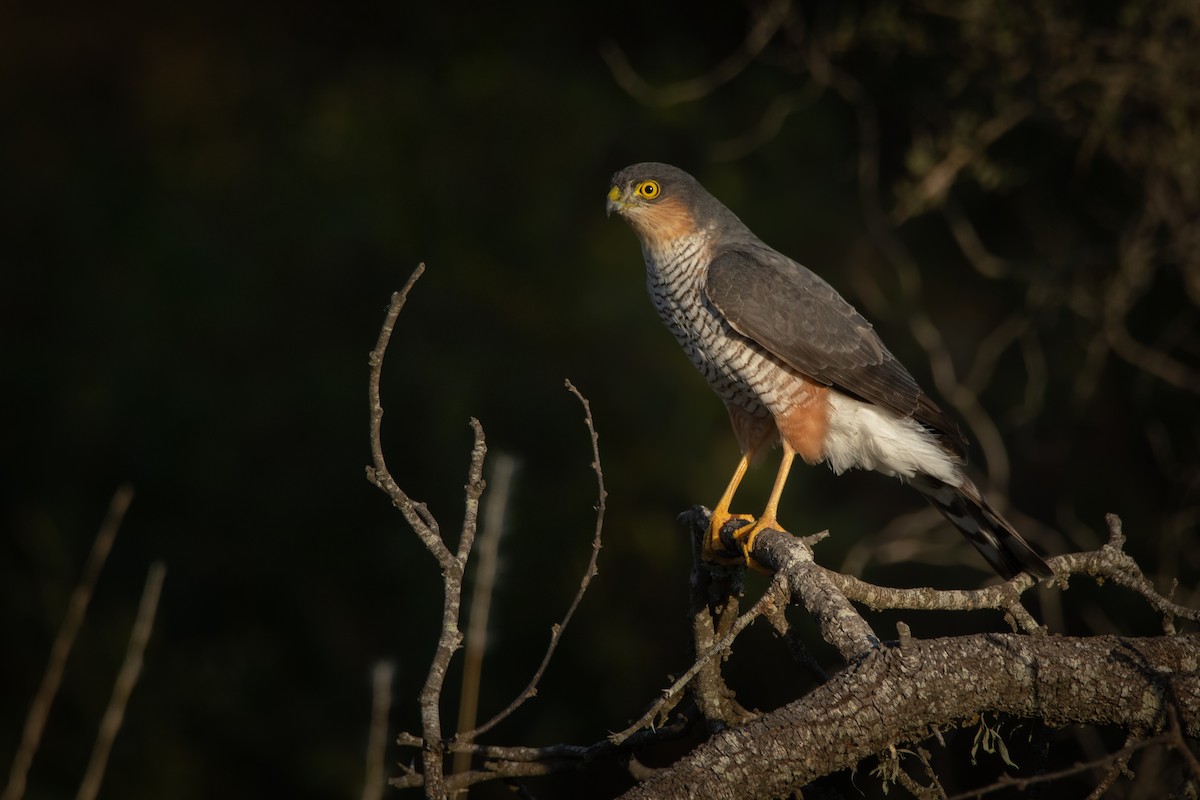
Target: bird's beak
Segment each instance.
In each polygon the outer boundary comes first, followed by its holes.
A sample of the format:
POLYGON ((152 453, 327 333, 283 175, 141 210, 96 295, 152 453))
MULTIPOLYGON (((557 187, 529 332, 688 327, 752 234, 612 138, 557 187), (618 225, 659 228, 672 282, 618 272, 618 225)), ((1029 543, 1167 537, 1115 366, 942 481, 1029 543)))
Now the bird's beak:
POLYGON ((621 191, 618 186, 613 186, 610 190, 607 196, 606 211, 606 216, 610 216, 615 211, 620 212, 628 206, 627 202, 623 200, 621 191))

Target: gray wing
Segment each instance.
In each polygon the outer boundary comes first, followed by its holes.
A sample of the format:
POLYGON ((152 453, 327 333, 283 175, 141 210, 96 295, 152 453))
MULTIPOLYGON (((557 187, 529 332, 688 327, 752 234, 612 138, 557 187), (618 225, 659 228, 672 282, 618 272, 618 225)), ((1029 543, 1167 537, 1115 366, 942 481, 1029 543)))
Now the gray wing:
POLYGON ((764 247, 743 246, 720 251, 708 269, 705 291, 708 300, 737 333, 747 337, 785 363, 811 379, 871 403, 891 408, 946 436, 959 452, 967 444, 956 424, 927 397, 910 374, 886 348, 870 324, 824 280, 796 262, 764 247))

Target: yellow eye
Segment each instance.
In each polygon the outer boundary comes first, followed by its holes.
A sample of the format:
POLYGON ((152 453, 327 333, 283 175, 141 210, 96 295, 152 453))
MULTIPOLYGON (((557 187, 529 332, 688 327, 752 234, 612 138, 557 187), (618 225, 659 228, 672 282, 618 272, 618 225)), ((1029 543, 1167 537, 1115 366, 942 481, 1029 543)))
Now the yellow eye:
POLYGON ((636 194, 645 199, 650 200, 656 199, 659 195, 661 190, 660 186, 657 181, 647 180, 638 184, 636 188, 636 194))

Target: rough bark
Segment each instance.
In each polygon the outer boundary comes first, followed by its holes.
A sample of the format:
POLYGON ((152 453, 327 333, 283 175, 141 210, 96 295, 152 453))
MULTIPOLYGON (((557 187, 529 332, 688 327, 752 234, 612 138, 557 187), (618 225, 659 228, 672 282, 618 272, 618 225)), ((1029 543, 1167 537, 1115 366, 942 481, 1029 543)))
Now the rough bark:
POLYGON ((1200 633, 1154 638, 1095 637, 1081 638, 985 634, 884 644, 805 697, 738 728, 726 730, 673 765, 626 793, 624 798, 764 798, 786 796, 819 776, 850 767, 895 743, 921 741, 939 729, 967 724, 986 711, 1043 719, 1048 725, 1116 725, 1147 733, 1163 729, 1171 705, 1186 736, 1200 736, 1200 633))

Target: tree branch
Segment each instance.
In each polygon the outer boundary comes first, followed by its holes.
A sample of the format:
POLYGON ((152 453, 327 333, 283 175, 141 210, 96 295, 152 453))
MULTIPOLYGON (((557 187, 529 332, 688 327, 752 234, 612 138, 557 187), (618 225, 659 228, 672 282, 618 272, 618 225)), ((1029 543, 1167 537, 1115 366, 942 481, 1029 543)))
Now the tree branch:
MULTIPOLYGON (((486 486, 482 473, 487 450, 483 428, 475 418, 470 419, 474 440, 465 489, 464 520, 456 550, 452 554, 443 540, 437 522, 423 504, 414 503, 392 478, 384 460, 381 435, 383 409, 380 397, 382 366, 395 323, 413 285, 425 268, 420 264, 401 291, 393 295, 375 348, 369 358, 370 439, 374 464, 366 469, 367 479, 388 495, 443 570, 443 607, 439 638, 419 697, 422 737, 400 734, 398 741, 422 747, 422 773, 406 767, 404 776, 391 782, 398 786, 423 785, 429 798, 441 798, 475 781, 475 771, 446 777, 444 760, 448 747, 442 728, 440 703, 447 672, 455 651, 461 646, 463 635, 459 627, 463 577, 476 538, 480 498, 486 486)), ((597 477, 598 499, 591 558, 577 592, 561 623, 552 626, 551 639, 541 663, 527 687, 510 705, 486 723, 458 735, 459 752, 467 752, 461 746, 499 723, 537 693, 537 686, 594 575, 601 544, 606 497, 596 432, 588 400, 567 380, 566 387, 582 404, 592 446, 592 467, 597 477)), ((524 766, 509 774, 526 774, 524 766)), ((485 776, 496 777, 496 772, 487 772, 485 776)))
POLYGON ((425 264, 420 263, 399 292, 393 293, 375 348, 368 356, 370 369, 368 385, 370 414, 370 437, 373 465, 366 468, 366 475, 369 481, 386 494, 444 570, 451 569, 453 558, 441 537, 440 527, 423 503, 416 503, 396 484, 387 467, 383 452, 381 431, 384 411, 380 399, 380 384, 384 358, 397 319, 412 288, 424 272, 425 264))
POLYGON ((395 662, 388 660, 382 660, 376 663, 372 671, 372 699, 370 721, 366 751, 364 787, 361 796, 362 800, 381 800, 386 784, 386 755, 388 716, 392 705, 392 687, 395 671, 395 662))
POLYGON ((731 80, 749 66, 774 36, 789 14, 791 7, 791 0, 774 0, 758 17, 738 49, 703 75, 660 87, 653 86, 637 73, 620 47, 610 42, 602 45, 600 52, 614 79, 628 94, 646 105, 669 106, 700 99, 731 80))
POLYGON ((437 560, 443 573, 443 607, 440 634, 425 682, 418 698, 424 738, 423 765, 428 797, 439 798, 447 796, 443 780, 444 745, 440 712, 440 697, 450 662, 462 639, 459 623, 463 573, 475 536, 479 499, 485 486, 482 476, 483 464, 487 449, 483 430, 478 420, 470 419, 474 440, 465 490, 466 509, 456 554, 451 554, 441 536, 439 525, 423 504, 414 503, 396 483, 387 467, 383 453, 381 433, 383 409, 380 397, 382 366, 395 323, 411 289, 424 271, 424 264, 420 264, 400 292, 393 294, 376 346, 369 356, 370 439, 374 465, 366 469, 367 479, 387 494, 425 546, 437 560))
POLYGON ((51 649, 49 660, 40 685, 28 712, 20 741, 11 765, 8 781, 0 797, 4 800, 17 800, 24 796, 28 772, 38 748, 72 648, 82 626, 97 582, 133 497, 133 488, 122 484, 113 495, 108 510, 95 538, 78 583, 71 595, 64 618, 51 649))
POLYGON ((100 724, 96 741, 77 794, 77 800, 93 800, 98 794, 116 736, 122 725, 129 699, 141 673, 145 651, 151 635, 166 572, 165 564, 157 560, 149 568, 142 596, 131 632, 124 660, 118 672, 110 700, 100 724))
POLYGON ((938 729, 964 724, 986 711, 1041 718, 1051 725, 1115 725, 1143 731, 1163 730, 1173 707, 1187 736, 1200 735, 1200 673, 1193 667, 1200 634, 1141 639, 1107 636, 1084 638, 1027 636, 1012 634, 979 634, 962 637, 910 641, 904 646, 880 646, 804 698, 737 728, 726 730, 666 770, 661 771, 625 794, 624 798, 743 798, 784 796, 824 774, 847 768, 897 742, 921 741, 938 729), (1169 683, 1158 676, 1173 675, 1169 683))
POLYGON ((542 660, 526 688, 503 710, 488 721, 474 729, 458 733, 457 740, 468 742, 497 725, 510 715, 528 699, 536 695, 537 687, 557 648, 563 633, 570 622, 592 579, 598 573, 597 562, 601 547, 604 516, 607 498, 599 456, 598 439, 589 402, 569 380, 564 385, 580 401, 585 413, 584 421, 590 435, 593 459, 591 466, 597 477, 598 498, 591 556, 577 592, 560 623, 552 626, 550 640, 542 660))
MULTIPOLYGON (((448 791, 457 791, 478 783, 505 778, 555 774, 584 768, 590 764, 630 757, 636 749, 652 744, 677 740, 687 736, 688 721, 684 720, 670 725, 637 731, 619 745, 606 738, 587 746, 560 744, 543 747, 508 747, 455 741, 448 744, 448 751, 455 753, 468 753, 485 760, 482 768, 447 776, 444 782, 448 791)), ((403 776, 390 782, 395 788, 414 788, 424 785, 424 777, 414 770, 406 769, 403 776)), ((422 747, 422 739, 402 732, 396 742, 403 747, 422 747)))

